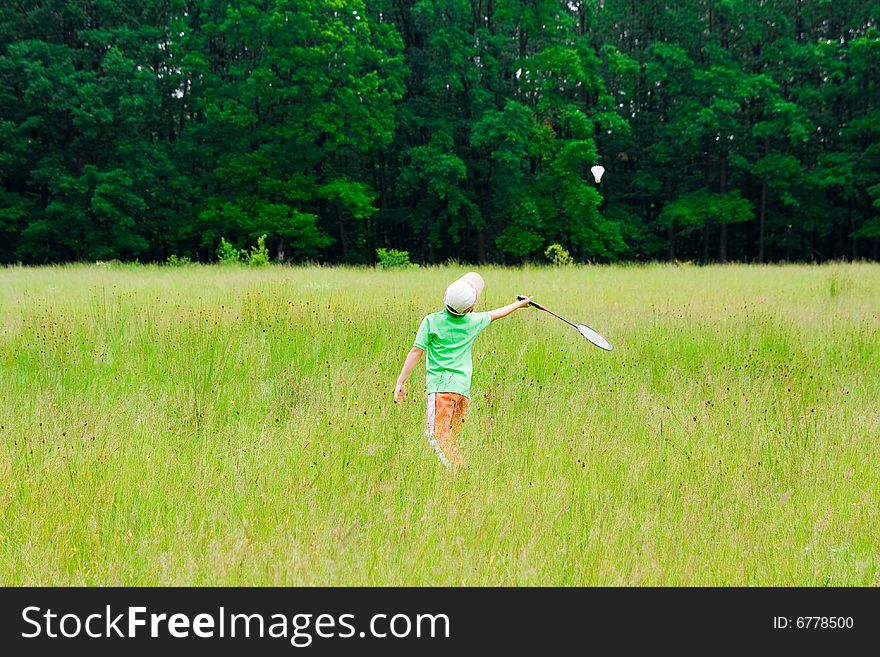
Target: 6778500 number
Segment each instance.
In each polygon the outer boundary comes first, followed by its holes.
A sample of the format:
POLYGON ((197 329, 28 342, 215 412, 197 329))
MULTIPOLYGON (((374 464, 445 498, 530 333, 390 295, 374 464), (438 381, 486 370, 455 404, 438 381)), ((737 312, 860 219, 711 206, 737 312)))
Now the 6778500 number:
POLYGON ((838 617, 808 616, 806 617, 797 617, 795 625, 798 629, 849 629, 853 627, 853 617, 838 617))
POLYGON ((854 626, 854 621, 852 617, 800 616, 793 620, 783 616, 777 616, 773 618, 773 625, 774 629, 850 629, 854 626))

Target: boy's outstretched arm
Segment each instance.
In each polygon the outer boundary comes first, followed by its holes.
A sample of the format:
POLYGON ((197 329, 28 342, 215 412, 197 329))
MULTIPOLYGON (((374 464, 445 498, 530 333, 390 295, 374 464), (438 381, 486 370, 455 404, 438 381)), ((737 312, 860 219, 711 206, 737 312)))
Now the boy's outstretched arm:
POLYGON ((506 306, 490 311, 490 319, 493 321, 504 317, 521 308, 528 306, 531 300, 531 297, 525 297, 521 300, 518 300, 506 306))
POLYGON ((399 376, 397 380, 394 392, 394 402, 399 404, 406 399, 406 395, 405 384, 412 370, 418 362, 425 351, 417 347, 413 347, 408 354, 406 358, 399 376))

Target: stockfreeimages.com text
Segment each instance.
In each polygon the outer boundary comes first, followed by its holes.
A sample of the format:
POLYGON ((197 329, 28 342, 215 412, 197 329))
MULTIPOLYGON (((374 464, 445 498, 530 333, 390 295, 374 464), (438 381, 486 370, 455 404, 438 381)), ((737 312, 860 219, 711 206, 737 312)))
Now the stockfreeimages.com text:
POLYGON ((307 647, 317 638, 407 638, 450 638, 450 621, 446 614, 373 614, 362 630, 357 629, 354 614, 322 614, 300 613, 292 615, 277 613, 269 615, 257 613, 230 613, 222 606, 214 613, 199 613, 193 616, 183 613, 148 613, 147 608, 142 606, 127 607, 121 612, 115 612, 107 604, 102 612, 85 615, 74 613, 57 613, 52 610, 34 606, 24 607, 22 617, 27 629, 20 634, 24 638, 141 638, 145 637, 200 638, 268 638, 288 639, 294 647, 307 647))

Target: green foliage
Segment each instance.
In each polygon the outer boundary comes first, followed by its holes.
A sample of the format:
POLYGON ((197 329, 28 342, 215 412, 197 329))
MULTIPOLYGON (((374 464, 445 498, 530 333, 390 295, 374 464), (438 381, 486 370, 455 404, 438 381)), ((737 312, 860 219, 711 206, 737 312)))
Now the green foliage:
POLYGON ((853 234, 858 237, 869 238, 880 238, 880 216, 874 216, 867 219, 859 229, 853 234))
POLYGON ((175 266, 183 266, 187 265, 191 263, 191 259, 187 256, 180 256, 173 254, 168 257, 166 261, 168 265, 175 266))
POLYGON ((785 190, 804 182, 805 173, 801 162, 793 155, 774 153, 763 157, 756 162, 751 168, 752 173, 762 179, 767 181, 768 185, 774 189, 785 190))
POLYGON ((285 204, 267 202, 254 197, 248 203, 236 202, 227 202, 216 198, 199 216, 199 225, 204 236, 203 244, 211 244, 219 232, 231 229, 239 236, 239 243, 265 235, 275 237, 279 244, 279 252, 284 247, 297 258, 313 255, 333 242, 333 239, 321 231, 317 224, 317 218, 315 214, 302 213, 285 204))
POLYGON ((240 262, 243 254, 243 252, 237 248, 223 237, 221 237, 219 245, 216 250, 216 254, 219 262, 222 264, 234 264, 240 262))
POLYGON ((876 9, 861 2, 625 2, 580 3, 441 0, 406 2, 241 0, 234 3, 92 3, 24 0, 0 10, 0 263, 121 259, 163 260, 168 253, 209 254, 222 236, 237 244, 249 244, 266 234, 266 248, 279 260, 369 263, 377 246, 392 242, 425 261, 519 261, 540 257, 545 244, 563 243, 577 260, 672 258, 767 259, 880 257, 875 214, 880 174, 880 88, 875 82, 880 43, 876 9), (588 168, 601 161, 608 171, 600 186, 593 183, 588 168))
POLYGON ((365 184, 348 180, 344 178, 338 178, 318 188, 319 197, 338 205, 339 208, 356 219, 365 219, 373 215, 377 211, 374 206, 375 196, 365 184))
POLYGON ((267 235, 263 234, 258 239, 257 245, 251 247, 249 252, 244 253, 244 260, 247 265, 254 267, 261 267, 269 264, 270 260, 268 250, 265 243, 267 235))
POLYGON ((544 252, 545 257, 555 266, 567 266, 573 263, 573 260, 570 255, 569 251, 559 244, 550 244, 544 252))
POLYGON ((666 205, 660 214, 658 221, 665 227, 676 225, 683 228, 701 227, 711 223, 718 224, 730 224, 748 221, 754 218, 754 207, 752 203, 742 197, 738 190, 724 194, 711 193, 704 190, 685 195, 666 205))
POLYGON ((407 251, 403 251, 394 249, 376 248, 376 254, 378 261, 377 266, 382 269, 405 269, 418 267, 418 265, 410 262, 410 255, 407 251))

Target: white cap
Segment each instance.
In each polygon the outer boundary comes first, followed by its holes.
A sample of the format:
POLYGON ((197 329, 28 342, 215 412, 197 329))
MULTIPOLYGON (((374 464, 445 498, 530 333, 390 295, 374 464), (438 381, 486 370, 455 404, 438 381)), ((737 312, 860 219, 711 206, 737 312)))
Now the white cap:
POLYGON ((450 311, 457 315, 461 315, 469 308, 475 304, 484 286, 484 282, 481 276, 474 272, 470 272, 448 286, 444 299, 444 303, 450 311))

